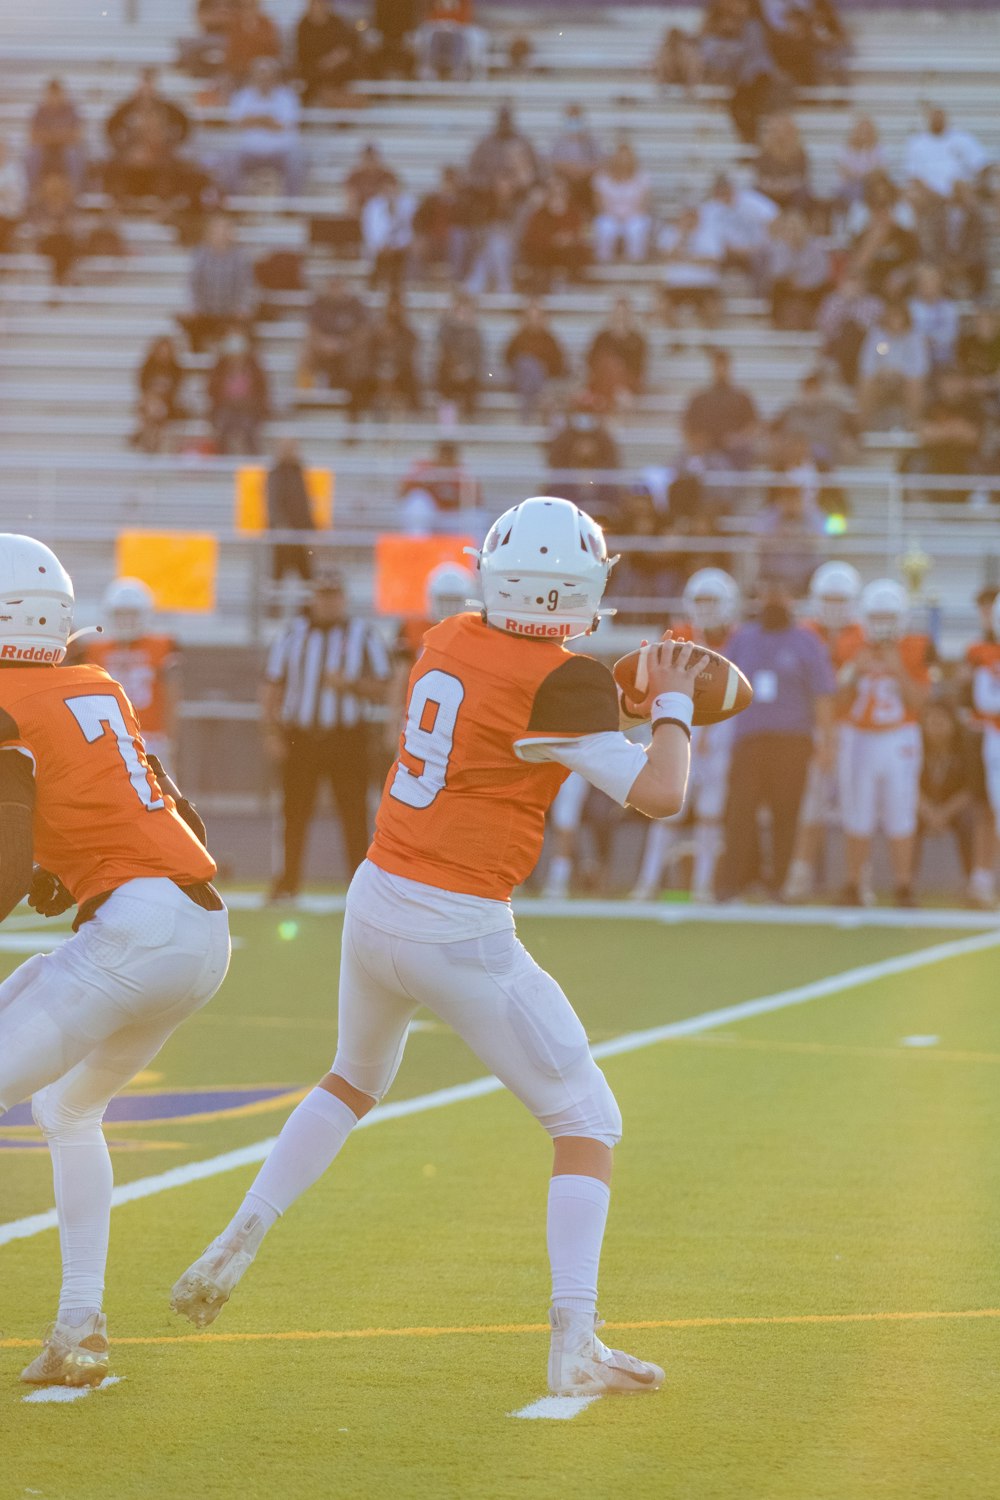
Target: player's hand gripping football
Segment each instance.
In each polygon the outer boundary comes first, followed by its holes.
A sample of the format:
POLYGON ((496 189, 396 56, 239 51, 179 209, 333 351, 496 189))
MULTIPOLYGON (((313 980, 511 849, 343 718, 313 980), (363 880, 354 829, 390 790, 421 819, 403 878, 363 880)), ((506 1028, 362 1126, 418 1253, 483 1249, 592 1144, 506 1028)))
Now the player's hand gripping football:
POLYGON ((647 676, 645 697, 634 708, 647 717, 654 698, 666 692, 681 692, 693 699, 696 681, 704 662, 703 655, 692 641, 677 641, 668 628, 659 643, 650 650, 645 658, 647 676))
POLYGON ((57 876, 37 865, 34 869, 27 899, 30 906, 40 914, 46 917, 54 917, 60 915, 76 904, 74 898, 57 876))

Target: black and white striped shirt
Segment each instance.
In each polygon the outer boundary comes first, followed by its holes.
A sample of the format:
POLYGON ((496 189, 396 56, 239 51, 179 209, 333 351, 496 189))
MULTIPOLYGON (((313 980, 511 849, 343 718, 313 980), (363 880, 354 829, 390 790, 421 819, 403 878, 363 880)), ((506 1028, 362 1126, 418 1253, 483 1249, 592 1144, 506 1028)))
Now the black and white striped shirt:
POLYGON ((351 683, 363 678, 388 679, 389 663, 386 648, 376 629, 360 618, 328 626, 315 625, 306 615, 295 619, 275 641, 270 651, 265 679, 285 688, 279 718, 285 727, 307 730, 326 730, 356 726, 366 718, 366 704, 356 694, 331 687, 330 677, 342 673, 351 683))

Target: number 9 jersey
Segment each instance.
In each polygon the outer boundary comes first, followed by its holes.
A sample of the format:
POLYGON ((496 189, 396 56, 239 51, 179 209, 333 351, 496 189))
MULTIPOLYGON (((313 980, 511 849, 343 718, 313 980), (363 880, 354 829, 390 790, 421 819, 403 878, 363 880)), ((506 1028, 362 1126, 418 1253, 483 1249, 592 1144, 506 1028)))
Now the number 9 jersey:
POLYGON ((35 780, 34 861, 57 875, 79 904, 138 877, 165 877, 184 885, 209 880, 216 872, 215 862, 176 812, 173 798, 163 793, 146 760, 136 715, 122 687, 98 666, 84 665, 71 667, 21 666, 0 672, 0 749, 19 751, 33 763, 35 780))
POLYGON ((569 771, 559 764, 533 760, 533 751, 619 729, 617 690, 608 668, 589 657, 571 652, 555 639, 528 639, 487 626, 477 614, 458 614, 427 631, 423 651, 411 673, 398 757, 390 771, 380 805, 368 860, 391 874, 453 892, 506 901, 535 866, 543 843, 545 814, 569 771))

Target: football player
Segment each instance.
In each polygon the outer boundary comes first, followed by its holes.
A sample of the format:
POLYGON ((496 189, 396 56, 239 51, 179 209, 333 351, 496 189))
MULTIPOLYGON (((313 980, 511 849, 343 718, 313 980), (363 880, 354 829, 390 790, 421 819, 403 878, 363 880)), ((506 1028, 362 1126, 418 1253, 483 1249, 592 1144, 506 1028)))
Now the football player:
POLYGON ((170 636, 154 631, 154 597, 148 586, 139 579, 122 577, 113 581, 104 594, 102 608, 106 624, 105 633, 82 650, 80 659, 104 668, 124 689, 142 724, 143 739, 147 752, 155 755, 166 766, 173 767, 178 697, 178 651, 176 643, 170 636))
POLYGON ((995 594, 989 605, 989 616, 983 639, 969 646, 966 654, 965 669, 971 700, 972 726, 981 736, 981 753, 983 778, 990 817, 978 819, 974 844, 974 867, 969 877, 968 897, 974 904, 991 910, 996 904, 995 865, 997 840, 1000 835, 1000 594, 995 594))
POLYGON ((842 715, 838 760, 841 811, 845 836, 847 883, 841 898, 843 904, 861 905, 861 880, 868 864, 872 837, 880 827, 887 839, 893 872, 896 905, 907 907, 916 905, 911 886, 922 754, 919 718, 931 684, 932 648, 927 636, 906 632, 908 602, 904 588, 892 579, 880 579, 863 588, 860 604, 865 636, 861 648, 839 672, 838 706, 842 715))
MULTIPOLYGON (((834 670, 838 673, 863 648, 864 632, 856 617, 862 587, 860 575, 851 564, 835 560, 824 563, 815 571, 810 582, 808 607, 811 613, 801 622, 819 637, 827 647, 834 670)), ((795 849, 784 892, 787 901, 806 901, 811 895, 822 852, 825 832, 831 823, 839 820, 837 773, 824 771, 818 757, 811 763, 800 812, 795 849)))
POLYGON ((619 1108, 589 1049, 584 1028, 557 982, 535 964, 515 935, 510 895, 538 860, 546 812, 568 772, 574 769, 613 798, 654 818, 672 815, 682 806, 688 770, 693 687, 700 660, 692 643, 656 656, 645 707, 654 729, 646 752, 620 734, 617 690, 609 670, 592 658, 565 650, 565 640, 592 631, 612 564, 599 526, 567 500, 538 496, 514 507, 495 521, 478 556, 483 609, 455 616, 428 632, 411 676, 398 756, 386 782, 372 845, 349 890, 342 943, 338 1050, 331 1070, 293 1112, 237 1215, 173 1287, 172 1306, 200 1326, 212 1322, 251 1263, 268 1229, 331 1164, 357 1122, 383 1098, 400 1064, 410 1019, 421 1004, 447 1022, 526 1106, 555 1141, 547 1223, 552 1292, 549 1388, 558 1394, 656 1390, 664 1378, 661 1368, 604 1346, 595 1333, 598 1266, 609 1202, 612 1150, 622 1134, 619 1108))
MULTIPOLYGON (((692 762, 689 786, 689 809, 693 819, 693 861, 691 895, 697 901, 713 901, 714 875, 722 845, 722 821, 725 810, 732 743, 732 720, 715 725, 695 727, 692 736, 692 762)), ((674 635, 725 653, 725 647, 738 620, 741 604, 739 586, 726 571, 710 566, 696 571, 688 580, 683 593, 685 622, 675 627, 674 635)), ((656 897, 678 821, 653 822, 647 832, 639 876, 631 898, 646 900, 656 897)))
POLYGON ((119 683, 98 665, 60 666, 70 637, 74 600, 71 580, 51 550, 30 537, 0 534, 0 921, 26 896, 43 915, 57 915, 76 903, 74 935, 50 952, 33 956, 0 986, 0 1114, 28 1098, 51 1155, 64 1275, 57 1316, 40 1353, 21 1374, 26 1383, 80 1385, 98 1383, 109 1369, 108 1338, 102 1303, 111 1206, 112 1167, 101 1124, 108 1101, 148 1064, 177 1026, 215 994, 229 963, 228 916, 211 882, 216 867, 204 844, 204 824, 145 750, 131 703, 119 683))

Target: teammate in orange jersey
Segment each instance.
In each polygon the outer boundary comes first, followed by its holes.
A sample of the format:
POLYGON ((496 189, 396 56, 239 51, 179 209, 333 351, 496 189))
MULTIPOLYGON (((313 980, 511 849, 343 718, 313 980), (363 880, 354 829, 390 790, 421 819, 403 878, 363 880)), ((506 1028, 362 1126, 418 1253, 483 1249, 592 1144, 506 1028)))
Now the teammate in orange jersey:
MULTIPOLYGON (((864 631, 856 615, 862 587, 860 575, 852 565, 836 559, 820 565, 810 581, 809 600, 810 615, 802 623, 819 637, 827 648, 834 670, 839 673, 864 645, 864 631)), ((828 827, 839 820, 839 796, 836 768, 825 767, 817 754, 812 760, 800 810, 795 849, 783 893, 786 901, 806 901, 812 893, 828 827)))
POLYGON ((992 599, 985 638, 968 647, 965 663, 970 692, 973 725, 981 734, 983 779, 991 816, 980 820, 974 844, 974 867, 969 877, 968 898, 979 907, 992 908, 996 905, 995 865, 997 840, 1000 835, 1000 593, 992 599))
POLYGON ((112 1167, 101 1124, 108 1101, 153 1058, 176 1026, 211 997, 225 976, 229 958, 228 917, 210 881, 216 870, 197 813, 147 759, 131 704, 120 685, 98 666, 80 665, 57 669, 65 654, 72 622, 73 592, 69 577, 49 548, 28 537, 0 535, 0 921, 26 896, 44 915, 56 915, 78 904, 73 936, 50 953, 33 956, 0 986, 0 1115, 28 1097, 51 1154, 63 1266, 58 1315, 41 1352, 21 1375, 27 1383, 81 1385, 99 1382, 108 1370, 108 1339, 102 1305, 112 1192, 112 1167))
POLYGON ((157 756, 165 766, 173 768, 178 694, 178 648, 171 636, 153 631, 154 602, 151 590, 141 580, 123 577, 114 580, 105 593, 101 606, 106 620, 105 634, 85 647, 81 654, 83 660, 102 667, 122 685, 138 717, 146 750, 157 756))
POLYGON ((552 1287, 549 1387, 556 1394, 654 1390, 664 1379, 661 1368, 604 1347, 595 1333, 598 1264, 608 1207, 612 1152, 622 1133, 619 1108, 589 1049, 583 1026, 557 982, 536 965, 516 938, 509 898, 539 858, 546 811, 571 768, 617 800, 655 818, 674 814, 682 804, 688 770, 693 683, 701 660, 690 642, 654 665, 648 707, 654 728, 648 752, 621 735, 617 692, 609 670, 590 657, 565 651, 564 640, 593 630, 611 565, 600 528, 568 501, 538 497, 512 508, 493 525, 478 556, 484 611, 457 615, 429 631, 411 677, 397 759, 387 779, 371 847, 349 890, 342 945, 338 1047, 332 1070, 294 1111, 235 1218, 173 1287, 172 1306, 201 1326, 213 1320, 250 1264, 270 1226, 328 1167, 359 1120, 385 1095, 400 1063, 410 1020, 421 1004, 450 1024, 555 1139, 547 1224, 552 1287))
POLYGON ((868 585, 861 594, 861 612, 865 627, 865 644, 839 674, 839 706, 843 716, 839 746, 839 780, 848 880, 841 898, 844 905, 861 903, 861 881, 868 864, 872 837, 880 827, 887 839, 894 878, 896 905, 913 907, 912 876, 922 754, 919 717, 931 685, 932 648, 927 636, 904 633, 909 604, 904 589, 892 579, 880 579, 868 585))

